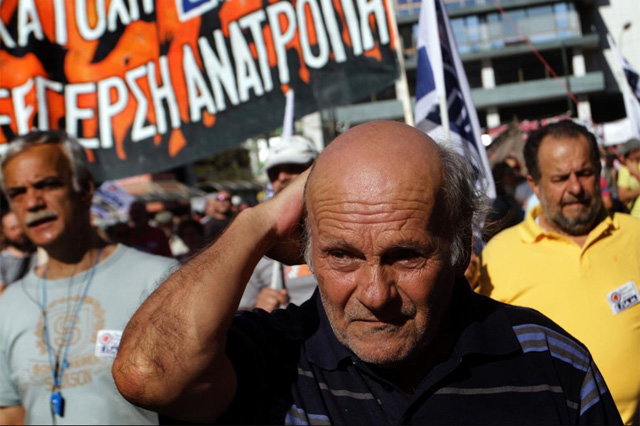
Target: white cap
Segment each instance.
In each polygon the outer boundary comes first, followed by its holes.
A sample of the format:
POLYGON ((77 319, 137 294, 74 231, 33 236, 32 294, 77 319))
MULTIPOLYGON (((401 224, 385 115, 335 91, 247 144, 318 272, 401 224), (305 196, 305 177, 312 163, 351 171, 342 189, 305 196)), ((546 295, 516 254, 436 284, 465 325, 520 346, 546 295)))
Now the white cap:
POLYGON ((627 141, 623 144, 622 144, 618 150, 619 153, 624 156, 634 151, 640 150, 640 140, 636 139, 637 138, 632 138, 627 141))
POLYGON ((308 139, 298 135, 293 135, 282 139, 280 143, 270 148, 268 158, 263 169, 268 172, 269 169, 275 166, 283 164, 307 164, 313 161, 319 154, 313 142, 308 139))

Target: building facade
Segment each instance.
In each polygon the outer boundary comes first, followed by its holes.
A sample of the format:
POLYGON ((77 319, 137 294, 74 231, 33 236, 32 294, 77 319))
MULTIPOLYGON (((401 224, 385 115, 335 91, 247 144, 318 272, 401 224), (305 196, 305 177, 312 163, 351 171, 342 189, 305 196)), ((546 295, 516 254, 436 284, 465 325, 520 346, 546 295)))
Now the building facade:
MULTIPOLYGON (((619 83, 623 80, 616 61, 610 53, 606 35, 608 31, 630 63, 640 69, 640 50, 636 47, 640 41, 640 0, 444 0, 469 82, 481 125, 485 129, 494 128, 511 120, 540 119, 564 114, 599 124, 623 118, 625 114, 619 83), (573 96, 567 93, 567 87, 573 96)), ((334 120, 338 127, 348 127, 363 122, 378 119, 402 119, 402 107, 393 87, 377 93, 359 103, 323 112, 323 119, 334 120)), ((396 0, 397 21, 403 44, 407 78, 410 94, 414 103, 416 71, 416 43, 420 0, 396 0)))

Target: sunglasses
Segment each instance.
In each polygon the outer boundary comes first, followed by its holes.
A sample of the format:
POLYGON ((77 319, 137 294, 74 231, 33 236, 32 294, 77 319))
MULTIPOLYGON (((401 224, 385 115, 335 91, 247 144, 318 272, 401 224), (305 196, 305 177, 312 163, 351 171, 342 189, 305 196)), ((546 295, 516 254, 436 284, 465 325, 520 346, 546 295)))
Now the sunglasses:
POLYGON ((279 178, 281 172, 290 175, 298 175, 304 172, 308 168, 310 167, 311 163, 305 164, 294 164, 286 163, 271 167, 267 172, 268 177, 271 183, 275 181, 279 178))
POLYGON ((227 197, 223 195, 217 195, 216 199, 219 201, 230 201, 231 199, 231 197, 227 197))

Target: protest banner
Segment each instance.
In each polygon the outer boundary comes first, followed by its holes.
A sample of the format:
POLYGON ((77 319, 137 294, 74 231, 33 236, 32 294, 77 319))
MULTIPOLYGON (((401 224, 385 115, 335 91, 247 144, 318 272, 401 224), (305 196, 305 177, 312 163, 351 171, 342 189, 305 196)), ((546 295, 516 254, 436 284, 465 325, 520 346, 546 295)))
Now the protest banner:
POLYGON ((98 181, 157 171, 184 164, 237 144, 244 139, 280 127, 288 89, 296 90, 296 117, 327 107, 351 103, 394 83, 399 71, 386 0, 55 0, 3 0, 0 9, 0 152, 13 137, 37 129, 62 129, 77 137, 86 150, 98 181))

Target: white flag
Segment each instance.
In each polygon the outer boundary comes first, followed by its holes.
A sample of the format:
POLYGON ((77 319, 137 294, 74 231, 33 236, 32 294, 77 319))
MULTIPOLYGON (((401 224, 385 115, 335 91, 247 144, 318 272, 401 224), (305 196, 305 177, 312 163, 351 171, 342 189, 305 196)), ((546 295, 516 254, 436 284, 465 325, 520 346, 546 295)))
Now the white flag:
POLYGON ((416 127, 426 132, 439 143, 450 143, 453 148, 470 161, 476 178, 476 187, 489 198, 496 198, 495 188, 485 148, 481 141, 481 135, 476 111, 472 100, 468 82, 458 52, 446 11, 441 0, 422 0, 418 33, 418 62, 416 82, 416 95, 415 118, 416 127), (440 99, 446 99, 446 115, 441 114, 440 99))
POLYGON ((636 138, 640 139, 640 83, 638 73, 623 56, 614 43, 610 34, 607 34, 608 41, 612 51, 618 60, 627 80, 628 87, 621 87, 627 118, 630 124, 632 135, 631 133, 630 138, 636 138))

